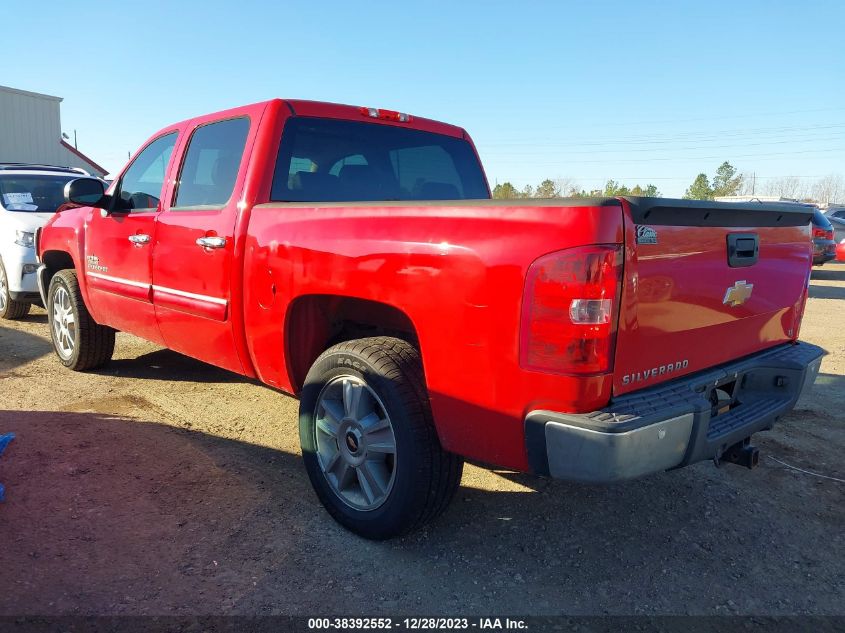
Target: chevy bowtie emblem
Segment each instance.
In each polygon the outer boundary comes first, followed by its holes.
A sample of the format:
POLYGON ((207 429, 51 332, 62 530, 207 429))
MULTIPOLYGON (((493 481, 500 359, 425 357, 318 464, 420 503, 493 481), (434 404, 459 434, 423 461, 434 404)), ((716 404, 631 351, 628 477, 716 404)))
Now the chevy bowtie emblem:
POLYGON ((730 306, 735 307, 744 304, 751 296, 754 286, 753 284, 749 284, 744 280, 738 281, 732 286, 727 289, 722 303, 730 306))

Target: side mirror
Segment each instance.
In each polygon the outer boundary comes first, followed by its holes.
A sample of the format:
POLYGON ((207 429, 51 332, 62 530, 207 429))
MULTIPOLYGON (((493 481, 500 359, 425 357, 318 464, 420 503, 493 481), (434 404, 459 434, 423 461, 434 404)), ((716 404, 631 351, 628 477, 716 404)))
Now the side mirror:
POLYGON ((64 190, 64 196, 66 201, 77 205, 101 208, 105 209, 107 206, 107 200, 105 196, 105 188, 103 182, 94 178, 79 178, 66 183, 64 190))

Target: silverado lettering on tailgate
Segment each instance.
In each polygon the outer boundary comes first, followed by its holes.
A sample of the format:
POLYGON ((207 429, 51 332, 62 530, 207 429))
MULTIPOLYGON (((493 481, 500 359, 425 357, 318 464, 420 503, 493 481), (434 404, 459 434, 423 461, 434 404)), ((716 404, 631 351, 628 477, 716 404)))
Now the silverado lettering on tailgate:
POLYGON ((642 382, 651 378, 678 371, 687 368, 689 364, 689 360, 683 360, 647 369, 639 372, 623 375, 622 380, 623 385, 627 385, 633 383, 642 382))

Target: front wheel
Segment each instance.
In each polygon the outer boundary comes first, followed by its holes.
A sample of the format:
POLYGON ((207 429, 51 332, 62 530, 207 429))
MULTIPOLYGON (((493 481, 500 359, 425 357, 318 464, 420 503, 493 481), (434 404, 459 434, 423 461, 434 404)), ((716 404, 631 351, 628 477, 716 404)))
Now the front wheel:
POLYGON ((338 522, 367 539, 386 539, 406 533, 433 519, 445 509, 460 484, 463 463, 460 457, 442 450, 434 426, 418 351, 406 341, 389 337, 375 337, 344 342, 330 348, 317 359, 308 374, 300 398, 300 438, 306 470, 320 501, 338 522))
POLYGON ((30 304, 26 302, 16 301, 11 298, 7 274, 2 262, 0 260, 0 319, 11 320, 21 319, 29 313, 30 308, 30 304))
POLYGON ((76 272, 72 270, 62 270, 55 274, 50 283, 48 294, 48 319, 52 341, 56 352, 63 365, 73 370, 80 371, 100 367, 111 360, 115 344, 115 329, 98 324, 90 315, 80 292, 76 272))

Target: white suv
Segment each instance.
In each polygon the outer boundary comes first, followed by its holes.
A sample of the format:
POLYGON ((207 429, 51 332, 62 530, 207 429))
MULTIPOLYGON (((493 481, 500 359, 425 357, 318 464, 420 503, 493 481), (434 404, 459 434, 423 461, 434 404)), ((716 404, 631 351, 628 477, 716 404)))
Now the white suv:
POLYGON ((32 303, 41 304, 36 279, 35 234, 64 202, 64 187, 67 182, 89 174, 82 169, 41 165, 0 163, 0 319, 17 319, 27 315, 32 303))

